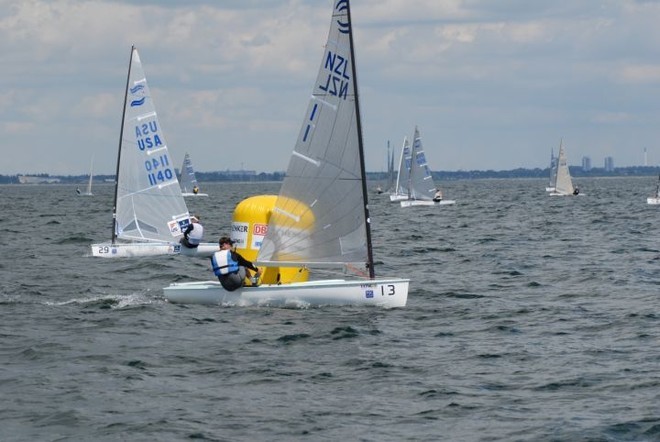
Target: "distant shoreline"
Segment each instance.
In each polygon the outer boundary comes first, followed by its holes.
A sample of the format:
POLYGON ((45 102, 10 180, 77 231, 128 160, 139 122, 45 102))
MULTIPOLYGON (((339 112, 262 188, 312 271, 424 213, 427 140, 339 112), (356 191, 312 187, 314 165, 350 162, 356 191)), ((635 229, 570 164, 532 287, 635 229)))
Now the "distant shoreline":
MULTIPOLYGON (((549 169, 519 169, 501 171, 489 170, 452 171, 437 171, 432 173, 434 179, 439 181, 496 178, 549 178, 550 173, 549 169)), ((570 173, 573 178, 592 177, 612 177, 655 176, 660 175, 660 166, 633 166, 616 168, 612 171, 606 171, 602 168, 593 168, 586 172, 580 166, 570 166, 570 173)), ((199 182, 281 182, 285 176, 285 172, 274 172, 248 173, 244 175, 234 172, 230 174, 222 172, 195 172, 199 182)), ((19 184, 19 176, 35 178, 35 182, 29 184, 39 184, 39 181, 44 181, 40 184, 82 184, 87 182, 89 175, 52 175, 44 173, 36 174, 0 175, 0 184, 19 184)), ((367 172, 367 181, 387 181, 387 172, 367 172)), ((114 183, 114 175, 99 175, 93 177, 95 183, 114 183)))

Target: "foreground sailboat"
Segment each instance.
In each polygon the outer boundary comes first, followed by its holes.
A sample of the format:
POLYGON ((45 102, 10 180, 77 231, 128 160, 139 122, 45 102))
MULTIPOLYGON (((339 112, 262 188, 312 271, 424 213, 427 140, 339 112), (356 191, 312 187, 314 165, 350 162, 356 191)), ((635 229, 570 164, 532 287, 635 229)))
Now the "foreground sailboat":
POLYGON ((408 183, 407 187, 408 191, 407 199, 400 201, 401 207, 444 205, 451 205, 455 204, 455 200, 445 200, 440 197, 427 162, 425 156, 418 127, 415 127, 412 149, 410 151, 410 158, 404 162, 409 165, 408 179, 408 183))
POLYGON ((653 205, 657 205, 660 204, 660 177, 659 175, 659 179, 653 196, 647 198, 647 204, 653 205))
POLYGON ((309 267, 320 266, 359 267, 369 275, 355 280, 333 279, 243 287, 231 292, 225 291, 217 281, 172 284, 164 289, 164 297, 172 302, 236 305, 307 306, 330 305, 364 305, 394 307, 406 306, 409 280, 398 278, 375 279, 371 242, 370 222, 367 200, 367 189, 349 4, 349 0, 336 0, 325 51, 308 109, 282 185, 257 256, 257 265, 269 267, 309 267))
POLYGON ((201 244, 195 249, 187 249, 179 244, 183 231, 191 221, 189 213, 181 192, 150 93, 137 49, 132 46, 125 94, 117 161, 111 242, 91 245, 92 256, 109 258, 179 254, 209 256, 218 249, 216 244, 201 244))
POLYGON ((188 153, 186 153, 184 159, 181 170, 181 188, 183 197, 195 196, 204 197, 208 196, 208 194, 200 192, 198 182, 196 178, 195 174, 190 157, 188 153))
POLYGON ((557 170, 554 185, 554 190, 550 191, 549 195, 555 196, 579 195, 579 190, 573 186, 568 165, 564 147, 563 146, 563 139, 560 143, 559 153, 557 159, 557 170))

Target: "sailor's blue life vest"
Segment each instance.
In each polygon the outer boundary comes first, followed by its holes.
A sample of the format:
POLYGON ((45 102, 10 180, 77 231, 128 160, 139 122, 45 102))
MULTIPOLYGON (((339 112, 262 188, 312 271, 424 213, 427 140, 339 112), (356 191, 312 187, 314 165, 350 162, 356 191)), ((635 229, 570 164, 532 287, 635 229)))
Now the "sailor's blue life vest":
POLYGON ((232 257, 231 251, 227 250, 221 250, 214 253, 211 259, 213 271, 216 276, 224 275, 238 271, 239 267, 238 261, 235 261, 232 257))

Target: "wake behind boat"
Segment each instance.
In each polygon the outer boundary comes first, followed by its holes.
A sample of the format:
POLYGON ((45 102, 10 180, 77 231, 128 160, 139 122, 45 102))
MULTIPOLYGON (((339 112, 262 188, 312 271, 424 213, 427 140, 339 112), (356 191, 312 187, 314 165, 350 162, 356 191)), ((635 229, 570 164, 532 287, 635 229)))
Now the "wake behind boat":
POLYGON ((257 265, 267 267, 259 287, 244 287, 229 293, 216 281, 193 282, 173 284, 164 289, 164 296, 171 302, 234 305, 266 304, 271 305, 368 305, 388 307, 403 307, 407 300, 409 280, 400 278, 375 278, 370 229, 366 179, 349 0, 335 0, 327 43, 310 102, 279 194, 273 201, 273 206, 267 225, 255 223, 245 229, 232 229, 232 238, 239 244, 258 247, 257 265), (368 277, 351 280, 338 279, 305 281, 284 281, 276 269, 296 267, 307 269, 322 265, 326 267, 355 268, 368 273, 368 277), (278 276, 265 280, 271 269, 278 276))
POLYGON ((185 229, 191 221, 187 207, 184 201, 157 116, 137 49, 132 46, 127 79, 119 143, 114 197, 112 233, 110 243, 91 244, 91 256, 108 258, 182 254, 192 256, 209 256, 218 249, 216 244, 202 243, 195 249, 184 248, 178 243, 185 229))

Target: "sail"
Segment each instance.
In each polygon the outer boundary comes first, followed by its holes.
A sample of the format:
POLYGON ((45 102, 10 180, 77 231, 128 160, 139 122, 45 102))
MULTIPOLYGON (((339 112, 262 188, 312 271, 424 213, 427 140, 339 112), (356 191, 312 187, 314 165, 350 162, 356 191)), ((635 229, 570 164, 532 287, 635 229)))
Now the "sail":
POLYGON ((411 158, 409 184, 409 198, 416 200, 432 200, 434 195, 437 190, 435 185, 427 162, 425 156, 421 139, 418 128, 415 127, 412 150, 410 158, 411 158))
POLYGON ((574 190, 566 157, 564 148, 562 143, 560 141, 560 146, 559 153, 557 159, 557 174, 554 187, 555 187, 555 192, 560 194, 569 195, 573 194, 574 190))
POLYGON ((388 178, 386 190, 391 191, 394 189, 395 183, 394 154, 394 151, 390 152, 390 144, 388 140, 388 178))
POLYGON ((193 193, 193 188, 198 188, 198 184, 189 154, 186 152, 184 159, 181 170, 181 189, 183 193, 193 193))
POLYGON ((138 241, 176 241, 182 234, 181 230, 188 222, 189 215, 179 185, 143 69, 141 61, 136 48, 132 48, 132 52, 126 91, 119 157, 116 189, 115 228, 116 238, 138 241))
POLYGON ((336 0, 327 41, 319 71, 297 141, 257 259, 259 262, 272 261, 300 263, 364 263, 368 261, 368 235, 366 221, 365 195, 363 189, 363 159, 360 155, 359 112, 355 87, 348 4, 347 0, 336 0))
POLYGON ((553 149, 552 151, 551 149, 551 153, 550 172, 549 185, 550 187, 554 187, 556 181, 557 171, 557 159, 554 155, 553 149))
POLYGON ((411 160, 411 151, 408 139, 404 137, 402 148, 399 161, 399 165, 396 182, 395 193, 401 195, 408 195, 409 175, 411 160))
POLYGON ((92 195, 93 174, 93 156, 90 163, 90 174, 86 192, 88 195, 92 195))

